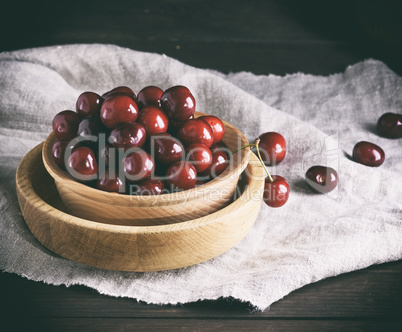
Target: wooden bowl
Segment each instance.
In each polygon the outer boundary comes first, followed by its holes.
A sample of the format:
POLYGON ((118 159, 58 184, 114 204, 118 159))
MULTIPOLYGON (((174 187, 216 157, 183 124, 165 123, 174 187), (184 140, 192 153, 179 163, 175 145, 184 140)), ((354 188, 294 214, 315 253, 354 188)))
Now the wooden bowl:
MULTIPOLYGON (((43 161, 47 170, 54 180, 59 194, 68 212, 75 216, 95 221, 120 225, 135 225, 139 226, 149 225, 168 224, 201 217, 214 212, 230 203, 240 175, 246 167, 250 157, 250 148, 246 148, 233 155, 228 166, 224 172, 213 180, 199 187, 177 193, 145 196, 126 195, 98 190, 78 182, 66 171, 57 166, 52 157, 52 147, 57 138, 52 132, 44 143, 43 152, 43 161)), ((225 129, 224 142, 231 151, 248 144, 247 138, 236 128, 225 121, 225 129)), ((197 112, 196 117, 204 114, 197 112)))
POLYGON ((179 268, 199 263, 217 256, 234 246, 246 235, 256 219, 261 204, 264 184, 263 169, 255 155, 251 154, 250 162, 241 177, 239 190, 241 190, 240 196, 232 203, 216 212, 203 217, 168 225, 146 226, 130 226, 114 225, 95 222, 67 214, 51 177, 44 167, 41 155, 43 143, 29 152, 20 163, 16 175, 16 189, 21 210, 27 224, 32 233, 44 246, 63 257, 87 265, 106 269, 128 271, 156 271, 179 268))

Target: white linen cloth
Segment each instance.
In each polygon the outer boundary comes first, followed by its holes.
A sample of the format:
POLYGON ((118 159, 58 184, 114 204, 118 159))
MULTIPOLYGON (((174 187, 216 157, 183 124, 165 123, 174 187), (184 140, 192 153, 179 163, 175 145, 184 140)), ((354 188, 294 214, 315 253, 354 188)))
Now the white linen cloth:
POLYGON ((133 298, 150 303, 173 304, 230 296, 251 303, 257 310, 263 310, 295 289, 321 279, 372 265, 402 259, 402 140, 379 138, 375 132, 375 122, 385 112, 402 112, 402 79, 381 62, 370 59, 350 66, 343 72, 324 77, 297 73, 284 76, 259 76, 245 72, 226 75, 210 70, 197 69, 163 55, 140 52, 111 45, 92 44, 59 46, 0 53, 0 270, 55 285, 85 285, 110 296, 133 298), (110 271, 88 267, 62 258, 53 254, 37 242, 28 230, 20 213, 15 193, 15 173, 18 163, 27 152, 46 138, 50 132, 53 115, 65 109, 74 109, 76 99, 81 92, 88 90, 102 93, 118 85, 128 85, 136 92, 146 85, 156 85, 164 89, 177 84, 188 86, 195 96, 198 111, 214 114, 238 127, 251 142, 260 134, 267 131, 279 131, 288 142, 288 152, 284 161, 271 171, 287 178, 292 192, 287 205, 277 209, 262 206, 257 220, 250 232, 237 246, 217 258, 194 266, 165 272, 137 273, 110 271), (313 195, 304 182, 305 171, 314 164, 328 165, 336 169, 339 175, 339 188, 327 195, 313 195), (380 145, 385 151, 386 159, 380 168, 372 168, 353 162, 350 158, 354 144, 364 139, 380 145))

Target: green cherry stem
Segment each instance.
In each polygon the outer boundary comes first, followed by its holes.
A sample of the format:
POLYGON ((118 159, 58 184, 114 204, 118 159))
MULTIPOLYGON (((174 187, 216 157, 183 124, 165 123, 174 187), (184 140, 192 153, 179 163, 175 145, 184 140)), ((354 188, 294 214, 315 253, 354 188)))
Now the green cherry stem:
POLYGON ((258 137, 254 144, 256 148, 257 154, 260 161, 264 168, 271 183, 274 182, 274 181, 267 169, 265 164, 262 160, 259 149, 259 144, 260 140, 258 137))
POLYGON ((239 151, 247 147, 254 147, 255 145, 255 143, 252 143, 245 145, 239 148, 233 152, 232 151, 232 155, 233 155, 239 151))

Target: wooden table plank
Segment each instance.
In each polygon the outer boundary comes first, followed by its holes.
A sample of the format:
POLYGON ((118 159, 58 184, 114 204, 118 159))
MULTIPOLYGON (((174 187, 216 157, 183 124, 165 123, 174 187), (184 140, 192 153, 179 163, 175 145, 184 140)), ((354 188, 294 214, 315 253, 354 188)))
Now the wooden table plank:
POLYGON ((330 330, 341 331, 396 331, 402 329, 402 321, 377 320, 367 322, 359 320, 333 320, 329 321, 311 320, 248 320, 236 319, 232 320, 218 319, 211 320, 195 319, 138 319, 116 318, 93 318, 89 319, 57 318, 59 319, 52 318, 44 320, 38 319, 28 320, 24 322, 17 322, 17 326, 21 329, 25 329, 32 330, 32 327, 45 331, 92 331, 96 332, 101 331, 203 331, 307 331, 317 331, 321 332, 330 330))
POLYGON ((163 306, 140 303, 133 299, 117 298, 101 295, 95 291, 84 286, 58 287, 27 280, 15 275, 4 273, 0 275, 0 283, 3 305, 7 306, 8 315, 22 315, 32 317, 69 317, 116 318, 120 317, 139 318, 155 317, 164 318, 207 318, 220 319, 225 318, 270 319, 274 318, 291 319, 301 318, 322 319, 331 318, 354 319, 381 319, 398 317, 402 309, 402 260, 376 266, 320 281, 297 290, 272 305, 270 309, 263 312, 252 312, 252 308, 247 304, 231 299, 222 299, 218 301, 204 301, 176 306, 163 306))

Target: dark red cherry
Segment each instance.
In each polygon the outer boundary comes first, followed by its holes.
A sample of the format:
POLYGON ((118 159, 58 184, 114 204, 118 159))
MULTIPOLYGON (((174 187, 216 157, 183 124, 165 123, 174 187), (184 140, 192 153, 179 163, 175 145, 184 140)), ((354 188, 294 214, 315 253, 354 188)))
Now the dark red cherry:
POLYGON ((127 96, 123 95, 116 95, 108 98, 103 102, 100 113, 100 117, 104 125, 109 128, 113 128, 122 123, 128 122, 127 123, 136 121, 138 114, 138 109, 135 101, 131 98, 127 96))
POLYGON ((178 161, 169 166, 166 175, 166 182, 169 188, 173 191, 178 191, 190 189, 195 187, 197 179, 197 172, 194 166, 190 162, 184 161, 178 161))
POLYGON ((223 139, 225 131, 225 128, 223 123, 222 120, 215 116, 211 115, 205 115, 207 116, 202 116, 198 118, 208 123, 211 127, 213 133, 214 143, 218 143, 219 142, 223 139))
POLYGON ((73 111, 69 110, 65 110, 56 114, 54 118, 52 123, 53 131, 58 139, 64 140, 71 139, 76 137, 79 124, 81 119, 77 113, 73 111))
POLYGON ((335 189, 337 185, 338 181, 338 174, 333 168, 324 166, 313 166, 307 170, 305 177, 306 182, 309 187, 314 191, 318 193, 327 193, 335 189))
POLYGON ((142 124, 144 126, 147 136, 151 136, 157 134, 166 132, 168 128, 168 118, 164 112, 160 108, 150 105, 152 106, 144 106, 138 116, 137 122, 142 124))
POLYGON ((131 98, 135 101, 136 101, 136 95, 132 89, 126 86, 119 86, 103 94, 102 97, 104 100, 111 97, 120 95, 127 96, 131 98))
POLYGON ((103 191, 120 193, 124 193, 125 191, 124 185, 122 181, 118 176, 117 173, 114 173, 114 176, 110 177, 109 171, 107 169, 106 172, 99 177, 96 184, 96 188, 101 190, 103 191))
POLYGON ((273 182, 272 183, 268 176, 265 180, 265 184, 264 188, 263 199, 266 204, 271 207, 280 207, 284 205, 288 201, 290 189, 286 179, 278 175, 272 175, 273 182))
POLYGON ((379 119, 377 123, 377 131, 379 135, 384 137, 391 138, 401 138, 402 136, 402 114, 390 113, 390 112, 382 115, 379 119))
POLYGON ((137 105, 140 110, 145 106, 148 105, 152 105, 154 106, 161 107, 161 105, 160 100, 163 93, 163 90, 156 86, 146 86, 138 93, 137 98, 137 105))
POLYGON ((133 182, 140 181, 150 177, 154 171, 155 165, 154 161, 150 154, 149 154, 143 150, 137 150, 125 156, 122 161, 123 165, 123 169, 125 173, 127 180, 133 182))
POLYGON ((115 171, 116 173, 119 171, 118 166, 117 159, 118 161, 118 152, 116 148, 112 145, 110 143, 106 143, 104 147, 99 150, 98 160, 98 164, 100 168, 103 167, 106 169, 111 169, 115 171))
POLYGON ((385 159, 385 154, 382 148, 372 143, 363 141, 357 143, 354 147, 353 152, 353 160, 359 163, 363 164, 367 166, 376 167, 382 165, 385 159))
MULTIPOLYGON (((171 134, 173 136, 177 136, 178 129, 188 120, 184 121, 174 121, 170 119, 169 118, 169 123, 168 130, 167 132, 171 134)), ((187 120, 194 119, 194 116, 192 116, 187 120)))
POLYGON ((79 124, 77 132, 77 136, 97 136, 101 133, 106 133, 108 129, 104 126, 102 122, 98 116, 90 116, 92 117, 87 117, 81 120, 79 124))
POLYGON ((58 140, 53 144, 52 149, 52 151, 53 159, 58 166, 62 168, 66 167, 65 166, 65 159, 64 161, 65 156, 65 152, 70 140, 58 140))
POLYGON ((150 178, 143 180, 138 183, 129 186, 132 186, 131 191, 138 195, 158 195, 167 193, 167 189, 166 189, 164 184, 163 181, 150 178))
POLYGON ((83 182, 97 179, 98 168, 98 164, 97 164, 94 152, 88 147, 77 147, 71 154, 68 159, 68 162, 66 166, 71 175, 76 179, 83 182))
POLYGON ((192 144, 186 148, 186 160, 192 163, 198 172, 202 172, 204 171, 211 165, 212 161, 212 154, 210 150, 206 145, 202 144, 192 144))
POLYGON ((208 182, 207 180, 197 178, 196 185, 196 187, 198 187, 208 182))
POLYGON ((78 98, 76 102, 76 111, 80 117, 99 116, 100 111, 103 100, 103 98, 97 94, 93 92, 87 91, 88 92, 83 92, 78 98))
POLYGON ((226 168, 228 166, 229 162, 228 156, 224 150, 216 149, 210 152, 212 152, 212 159, 211 164, 204 172, 200 172, 199 175, 201 179, 211 179, 215 178, 221 174, 226 168))
POLYGON ((166 133, 155 135, 151 137, 151 153, 157 162, 165 165, 174 163, 183 159, 184 152, 184 148, 180 141, 166 133))
POLYGON ((184 122, 177 132, 177 136, 182 143, 186 146, 197 143, 205 144, 208 148, 211 147, 214 141, 213 138, 213 133, 211 128, 205 121, 197 119, 191 119, 184 122))
POLYGON ((123 148, 126 150, 130 148, 141 148, 144 144, 146 140, 146 134, 145 129, 140 123, 134 122, 132 123, 123 123, 119 125, 114 129, 110 133, 109 141, 114 147, 119 148, 123 148))
POLYGON ((222 141, 218 143, 214 143, 211 147, 210 150, 212 153, 217 150, 219 150, 223 151, 229 156, 231 155, 231 151, 223 141, 222 141))
POLYGON ((174 121, 184 121, 190 118, 195 112, 196 103, 194 97, 188 88, 184 86, 178 85, 165 90, 160 99, 162 108, 170 119, 174 121))
POLYGON ((261 157, 263 161, 266 165, 270 166, 278 164, 285 158, 286 152, 286 142, 283 136, 276 132, 266 132, 259 136, 260 141, 259 146, 261 157))

